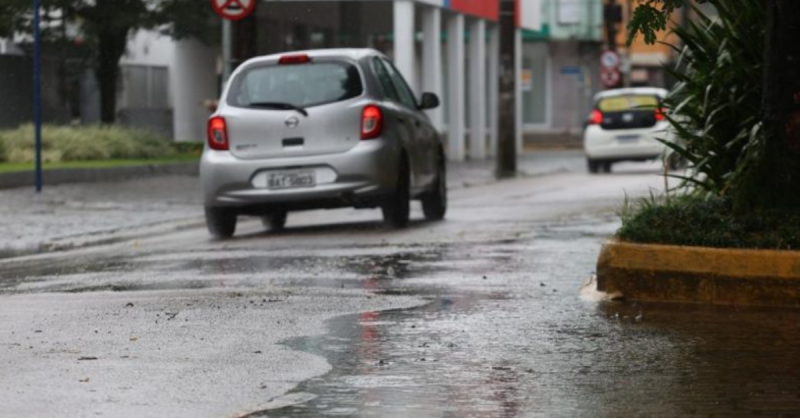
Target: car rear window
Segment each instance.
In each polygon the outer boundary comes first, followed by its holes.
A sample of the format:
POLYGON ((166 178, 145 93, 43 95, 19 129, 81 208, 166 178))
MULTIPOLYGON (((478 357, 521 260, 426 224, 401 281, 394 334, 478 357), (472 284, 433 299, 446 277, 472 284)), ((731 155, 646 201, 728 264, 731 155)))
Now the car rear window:
POLYGON ((252 67, 239 74, 233 82, 227 101, 231 106, 247 107, 257 103, 287 103, 301 107, 309 107, 342 101, 360 96, 363 92, 363 86, 359 72, 354 65, 342 62, 320 62, 296 65, 276 65, 252 67))
POLYGON ((597 104, 597 109, 603 112, 619 112, 640 109, 653 109, 659 107, 659 97, 652 95, 623 95, 619 96, 607 97, 599 100, 597 104))

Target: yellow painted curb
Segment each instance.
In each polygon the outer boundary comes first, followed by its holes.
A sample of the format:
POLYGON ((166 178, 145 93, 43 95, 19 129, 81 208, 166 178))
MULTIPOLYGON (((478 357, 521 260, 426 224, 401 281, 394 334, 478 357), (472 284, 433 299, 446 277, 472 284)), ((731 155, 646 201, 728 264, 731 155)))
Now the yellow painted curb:
POLYGON ((638 244, 615 241, 610 241, 603 246, 597 265, 598 290, 608 293, 620 293, 625 299, 641 301, 703 303, 745 305, 800 306, 800 252, 786 251, 727 249, 638 244))

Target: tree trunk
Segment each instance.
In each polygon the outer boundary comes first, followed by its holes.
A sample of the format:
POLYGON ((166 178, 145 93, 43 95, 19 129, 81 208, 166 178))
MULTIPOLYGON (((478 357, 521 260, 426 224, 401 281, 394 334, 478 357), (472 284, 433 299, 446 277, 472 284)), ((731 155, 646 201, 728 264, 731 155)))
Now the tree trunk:
POLYGON ((127 42, 128 28, 114 28, 108 27, 98 33, 98 56, 95 68, 97 78, 100 90, 101 102, 101 122, 104 124, 113 124, 116 119, 117 93, 117 83, 119 75, 119 61, 125 51, 127 42))
POLYGON ((736 197, 736 207, 739 212, 758 209, 800 210, 800 41, 800 0, 769 0, 764 73, 764 88, 762 106, 762 117, 765 140, 762 157, 756 165, 751 180, 736 197))

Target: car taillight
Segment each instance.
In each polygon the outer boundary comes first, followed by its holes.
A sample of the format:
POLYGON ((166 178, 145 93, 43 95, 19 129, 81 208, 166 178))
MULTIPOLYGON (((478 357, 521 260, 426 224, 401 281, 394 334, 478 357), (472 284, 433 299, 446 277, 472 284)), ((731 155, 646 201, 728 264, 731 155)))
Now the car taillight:
POLYGON ((368 105, 362 110, 361 131, 361 139, 364 140, 377 138, 382 134, 383 122, 383 116, 382 111, 378 106, 372 105, 368 105))
POLYGON ((663 108, 657 108, 655 111, 655 120, 658 121, 662 121, 666 120, 666 110, 663 108))
POLYGON ((227 131, 226 123, 224 118, 219 116, 211 118, 208 122, 207 137, 209 148, 216 150, 229 150, 229 141, 227 131))
POLYGON ((282 56, 279 60, 279 64, 281 65, 304 64, 309 63, 311 60, 309 56, 304 54, 298 55, 290 55, 282 56))
POLYGON ((587 122, 588 125, 598 125, 602 124, 603 119, 603 115, 601 111, 597 110, 593 110, 590 114, 589 118, 587 122))

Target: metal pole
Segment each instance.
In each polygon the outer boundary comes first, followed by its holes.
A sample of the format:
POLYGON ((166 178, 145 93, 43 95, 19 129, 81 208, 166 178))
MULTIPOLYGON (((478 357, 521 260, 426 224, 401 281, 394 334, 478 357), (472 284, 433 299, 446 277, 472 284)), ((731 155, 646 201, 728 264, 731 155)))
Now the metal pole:
POLYGON ((222 56, 223 54, 222 82, 221 91, 224 91, 225 86, 232 73, 232 26, 231 21, 227 19, 223 19, 222 26, 222 56))
POLYGON ((41 39, 40 16, 40 0, 33 0, 33 21, 34 43, 33 73, 34 91, 34 119, 35 141, 35 174, 36 192, 40 193, 43 187, 42 170, 42 114, 41 91, 41 39))

